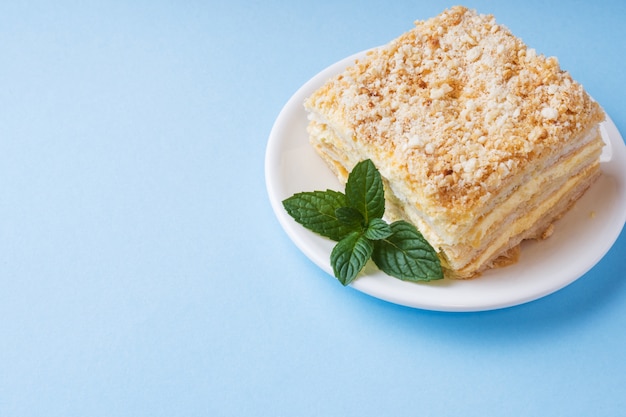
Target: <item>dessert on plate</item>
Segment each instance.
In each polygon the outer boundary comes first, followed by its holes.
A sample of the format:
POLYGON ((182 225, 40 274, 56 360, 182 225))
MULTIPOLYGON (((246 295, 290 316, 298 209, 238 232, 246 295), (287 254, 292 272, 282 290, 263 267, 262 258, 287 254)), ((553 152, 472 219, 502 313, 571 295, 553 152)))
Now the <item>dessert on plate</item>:
POLYGON ((304 103, 309 116, 308 132, 311 144, 343 183, 358 161, 371 159, 380 172, 385 185, 386 213, 389 220, 404 219, 414 224, 437 251, 447 277, 461 279, 474 277, 484 270, 515 261, 522 240, 544 238, 552 233, 553 223, 570 208, 600 174, 599 158, 603 144, 598 124, 604 119, 604 111, 567 72, 561 69, 556 58, 538 54, 491 17, 457 5, 426 21, 415 22, 415 27, 384 46, 373 50, 318 89, 304 103))

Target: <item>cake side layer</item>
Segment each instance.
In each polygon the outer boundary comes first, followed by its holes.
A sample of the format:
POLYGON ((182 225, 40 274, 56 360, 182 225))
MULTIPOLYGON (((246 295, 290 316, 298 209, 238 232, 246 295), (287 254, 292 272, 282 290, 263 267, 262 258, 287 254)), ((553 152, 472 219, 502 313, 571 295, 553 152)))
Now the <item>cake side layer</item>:
POLYGON ((548 237, 552 232, 553 223, 571 209, 575 202, 583 196, 585 192, 601 175, 598 163, 588 168, 576 178, 572 178, 564 188, 554 195, 540 207, 530 212, 522 219, 515 223, 514 227, 519 233, 513 235, 507 240, 503 237, 498 239, 497 243, 503 243, 498 247, 495 241, 491 251, 483 253, 477 258, 463 268, 453 268, 448 271, 448 277, 459 279, 473 278, 478 274, 498 263, 498 257, 506 255, 509 250, 518 246, 522 241, 530 239, 542 239, 548 237), (552 207, 547 211, 543 211, 547 207, 552 207), (540 211, 544 214, 539 215, 540 211))
MULTIPOLYGON (((487 264, 497 257, 499 251, 509 249, 503 248, 502 239, 508 241, 525 232, 516 230, 520 224, 530 228, 526 221, 520 223, 520 219, 528 217, 530 211, 538 221, 542 214, 541 209, 550 214, 553 210, 546 202, 551 201, 555 204, 559 203, 558 199, 566 195, 568 190, 588 181, 587 176, 595 176, 598 169, 598 159, 602 146, 600 135, 596 131, 596 138, 581 149, 569 154, 528 180, 511 194, 504 203, 498 206, 491 212, 482 214, 469 224, 467 232, 448 242, 442 240, 443 231, 433 226, 433 220, 427 218, 424 213, 416 211, 414 206, 406 203, 406 198, 399 198, 389 185, 389 181, 385 178, 387 207, 386 212, 389 220, 405 219, 415 224, 431 244, 437 248, 449 269, 458 271, 453 275, 466 278, 474 274, 463 276, 465 270, 484 270, 487 264)), ((314 136, 310 137, 319 154, 341 178, 351 169, 351 165, 345 166, 345 159, 336 160, 335 155, 346 155, 337 151, 342 148, 330 144, 331 131, 316 129, 325 134, 324 140, 316 141, 314 136)))

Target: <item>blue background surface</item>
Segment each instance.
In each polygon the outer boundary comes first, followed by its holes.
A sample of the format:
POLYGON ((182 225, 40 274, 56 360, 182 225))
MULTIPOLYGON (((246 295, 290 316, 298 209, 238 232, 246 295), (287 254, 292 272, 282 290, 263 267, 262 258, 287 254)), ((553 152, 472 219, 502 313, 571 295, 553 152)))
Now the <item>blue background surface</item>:
MULTIPOLYGON (((272 124, 289 97, 314 74, 345 56, 386 42, 412 27, 412 21, 431 17, 455 3, 437 1, 319 2, 239 1, 61 1, 0 2, 0 416, 540 416, 617 416, 626 414, 626 332, 625 237, 623 233, 607 256, 584 277, 553 295, 522 306, 481 313, 438 313, 396 306, 343 287, 311 263, 289 240, 272 213, 265 188, 264 152, 272 124)), ((626 4, 611 1, 511 2, 467 1, 466 5, 492 15, 541 53, 554 56, 601 103, 622 132, 626 131, 624 68, 626 64, 626 4)))

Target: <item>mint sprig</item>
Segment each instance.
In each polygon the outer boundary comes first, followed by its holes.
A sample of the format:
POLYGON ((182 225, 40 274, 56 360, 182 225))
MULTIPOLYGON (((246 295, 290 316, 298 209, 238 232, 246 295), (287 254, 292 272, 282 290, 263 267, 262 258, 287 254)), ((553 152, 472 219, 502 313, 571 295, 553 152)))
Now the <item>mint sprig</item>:
POLYGON ((283 201, 284 208, 298 223, 316 233, 338 242, 331 252, 330 261, 335 277, 344 285, 350 284, 357 276, 370 258, 377 267, 389 275, 407 281, 429 281, 443 278, 442 268, 436 252, 417 229, 411 224, 405 221, 397 221, 389 224, 382 219, 385 209, 384 189, 381 176, 372 161, 368 159, 358 163, 349 174, 344 193, 332 190, 297 193, 283 201))

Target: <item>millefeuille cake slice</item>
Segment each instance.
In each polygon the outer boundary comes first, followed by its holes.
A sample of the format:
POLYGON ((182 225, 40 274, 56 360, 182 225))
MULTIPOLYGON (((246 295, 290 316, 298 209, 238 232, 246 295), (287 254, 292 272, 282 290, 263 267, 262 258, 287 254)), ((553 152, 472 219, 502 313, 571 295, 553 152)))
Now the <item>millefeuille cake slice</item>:
POLYGON ((451 278, 471 278, 484 270, 514 260, 521 240, 547 237, 552 231, 552 223, 573 205, 599 175, 599 158, 603 144, 598 125, 605 118, 602 109, 567 72, 561 70, 556 59, 538 54, 489 16, 458 6, 426 21, 416 22, 415 27, 383 47, 376 49, 324 85, 305 101, 305 107, 309 113, 308 131, 312 145, 343 182, 356 162, 369 158, 374 162, 385 182, 388 220, 404 219, 414 224, 438 252, 447 276, 451 278))

